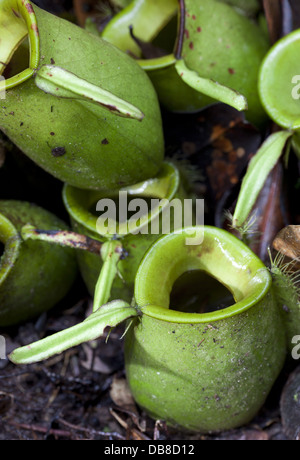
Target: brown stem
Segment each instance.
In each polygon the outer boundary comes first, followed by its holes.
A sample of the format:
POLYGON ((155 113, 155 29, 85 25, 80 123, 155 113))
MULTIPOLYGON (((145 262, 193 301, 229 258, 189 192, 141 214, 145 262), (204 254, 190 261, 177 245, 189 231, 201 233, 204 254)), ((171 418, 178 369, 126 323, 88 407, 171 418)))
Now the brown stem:
POLYGON ((79 234, 74 232, 62 230, 41 230, 33 227, 29 225, 22 227, 22 238, 25 240, 31 239, 32 240, 38 240, 56 244, 73 248, 87 251, 91 253, 100 254, 101 249, 103 245, 103 242, 93 239, 85 235, 79 234))

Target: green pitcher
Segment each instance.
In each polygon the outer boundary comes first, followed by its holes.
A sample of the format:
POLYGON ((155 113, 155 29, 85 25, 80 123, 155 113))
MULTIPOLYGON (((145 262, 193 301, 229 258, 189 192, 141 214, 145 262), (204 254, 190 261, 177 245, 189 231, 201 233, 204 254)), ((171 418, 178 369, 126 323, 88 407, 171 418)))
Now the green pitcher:
MULTIPOLYGON (((135 400, 144 409, 155 419, 165 420, 175 427, 196 431, 206 432, 230 429, 248 423, 257 413, 263 404, 283 365, 286 353, 285 333, 272 290, 272 279, 264 264, 245 245, 230 234, 220 229, 205 227, 203 235, 203 243, 187 245, 188 229, 165 236, 152 245, 139 267, 135 282, 135 301, 142 314, 129 329, 125 337, 125 361, 127 378, 135 400), (189 271, 198 271, 198 275, 192 279, 201 286, 203 296, 191 309, 182 304, 179 311, 170 302, 170 297, 175 281, 189 271), (208 304, 204 309, 201 304, 207 294, 207 280, 203 275, 210 275, 229 290, 235 301, 224 308, 224 294, 221 288, 219 302, 214 298, 214 307, 210 312, 208 304)), ((218 288, 213 288, 213 292, 217 292, 218 288)))
POLYGON ((204 433, 230 429, 250 422, 261 408, 281 370, 285 360, 287 343, 283 323, 273 292, 270 273, 260 259, 246 246, 230 233, 216 228, 199 226, 185 228, 164 236, 152 244, 139 266, 135 280, 135 302, 130 305, 122 300, 112 301, 96 310, 81 323, 27 346, 14 350, 10 358, 16 365, 44 360, 71 347, 101 336, 106 327, 113 327, 128 319, 125 333, 125 366, 127 379, 133 395, 139 406, 155 419, 166 421, 170 425, 180 429, 204 433), (187 283, 185 275, 193 275, 192 282, 187 283))
MULTIPOLYGON (((264 124, 267 117, 259 99, 257 85, 259 66, 270 46, 267 36, 263 29, 239 10, 224 2, 215 0, 167 0, 163 2, 156 0, 133 0, 130 4, 114 17, 102 31, 102 37, 134 56, 152 80, 162 104, 170 110, 180 112, 189 112, 198 110, 217 101, 224 102, 240 110, 245 110, 247 119, 258 126, 264 124), (161 52, 158 57, 146 58, 142 55, 146 44, 155 46, 161 52)), ((243 9, 245 2, 228 2, 243 9)), ((257 4, 252 3, 251 8, 257 8, 257 4)))
POLYGON ((79 27, 39 8, 27 0, 0 0, 0 95, 0 128, 20 149, 40 166, 59 179, 74 186, 85 189, 113 190, 144 180, 157 174, 163 161, 164 145, 160 109, 155 91, 148 77, 139 65, 114 46, 79 27))
POLYGON ((298 62, 300 50, 300 28, 284 37, 273 45, 265 57, 262 63, 259 74, 259 92, 262 103, 269 116, 277 125, 293 134, 292 142, 296 152, 300 157, 300 71, 298 62))
POLYGON ((20 235, 23 225, 30 223, 38 227, 42 227, 49 230, 56 229, 68 229, 67 225, 51 213, 31 203, 12 200, 0 200, 0 326, 7 326, 21 322, 36 316, 54 306, 65 296, 70 289, 77 273, 77 265, 74 251, 68 248, 53 246, 43 242, 23 241, 20 235))
MULTIPOLYGON (((102 194, 96 191, 84 191, 65 184, 63 191, 63 201, 70 216, 72 228, 77 234, 83 234, 100 241, 119 240, 122 246, 124 255, 118 263, 118 275, 113 284, 111 298, 131 301, 135 276, 139 263, 149 246, 161 235, 162 231, 169 232, 183 225, 183 213, 186 219, 193 219, 193 200, 187 195, 183 186, 180 171, 174 164, 165 161, 159 174, 153 178, 126 188, 122 188, 117 194, 111 193, 102 194), (109 205, 117 212, 111 216, 110 228, 107 224, 107 211, 104 216, 103 212, 109 205), (175 216, 173 204, 178 205, 179 215, 175 216), (166 229, 162 228, 162 218, 166 221, 166 229), (138 211, 139 215, 134 221, 134 211, 138 211), (145 209, 139 209, 139 204, 144 205, 145 209), (184 207, 184 199, 188 205, 184 207), (120 216, 120 212, 125 216, 120 216)), ((100 256, 86 251, 77 251, 77 257, 81 273, 91 295, 94 295, 95 286, 98 279, 102 264, 100 256)))

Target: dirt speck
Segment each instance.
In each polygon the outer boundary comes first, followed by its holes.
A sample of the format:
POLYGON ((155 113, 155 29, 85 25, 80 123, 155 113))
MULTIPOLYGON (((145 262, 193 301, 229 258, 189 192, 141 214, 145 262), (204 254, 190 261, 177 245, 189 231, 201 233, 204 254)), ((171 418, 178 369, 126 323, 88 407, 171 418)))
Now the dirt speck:
POLYGON ((53 149, 52 149, 51 153, 53 157, 60 157, 64 155, 65 155, 66 151, 64 147, 57 147, 53 149))

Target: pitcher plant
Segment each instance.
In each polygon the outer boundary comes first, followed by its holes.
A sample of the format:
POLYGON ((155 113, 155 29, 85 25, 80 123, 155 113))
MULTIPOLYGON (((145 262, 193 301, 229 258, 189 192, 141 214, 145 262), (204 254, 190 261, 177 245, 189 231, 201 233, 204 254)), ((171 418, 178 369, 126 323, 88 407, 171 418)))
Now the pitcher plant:
POLYGON ((65 20, 46 12, 27 0, 0 0, 0 7, 0 93, 5 92, 0 104, 0 129, 27 155, 41 167, 62 181, 83 189, 113 190, 144 180, 157 174, 163 161, 164 145, 160 110, 155 90, 147 75, 136 62, 108 42, 65 20))
POLYGON ((35 226, 44 228, 50 231, 54 229, 68 230, 68 226, 54 215, 40 207, 30 203, 12 200, 0 200, 0 325, 4 327, 19 323, 35 317, 54 306, 63 299, 73 285, 77 272, 77 265, 74 251, 68 248, 56 247, 40 241, 24 241, 21 236, 21 229, 29 221, 35 226))
POLYGON ((282 368, 286 354, 286 338, 281 318, 273 293, 271 275, 259 258, 243 243, 226 231, 210 227, 192 227, 178 230, 157 240, 146 253, 136 273, 134 299, 131 305, 121 300, 112 301, 97 309, 82 323, 12 352, 10 359, 19 365, 46 359, 71 347, 101 336, 107 326, 113 327, 128 319, 125 334, 125 365, 128 382, 136 402, 154 418, 167 421, 169 425, 191 431, 210 432, 233 428, 249 422, 261 408, 282 368), (186 300, 182 305, 175 305, 172 291, 177 281, 189 273, 194 274, 193 283, 199 286, 198 297, 191 303, 186 300), (208 300, 206 287, 215 283, 211 292, 208 300), (187 243, 193 234, 196 239, 192 245, 187 243))
POLYGON ((217 101, 226 103, 245 113, 248 120, 260 127, 266 122, 267 117, 259 98, 257 85, 259 66, 270 46, 268 38, 263 28, 243 14, 244 2, 225 2, 214 0, 169 0, 162 2, 155 0, 133 0, 128 6, 110 20, 102 32, 101 36, 136 58, 141 66, 149 75, 155 87, 162 104, 170 110, 180 112, 189 112, 198 110, 217 101), (150 44, 152 44, 150 57, 145 56, 150 44))

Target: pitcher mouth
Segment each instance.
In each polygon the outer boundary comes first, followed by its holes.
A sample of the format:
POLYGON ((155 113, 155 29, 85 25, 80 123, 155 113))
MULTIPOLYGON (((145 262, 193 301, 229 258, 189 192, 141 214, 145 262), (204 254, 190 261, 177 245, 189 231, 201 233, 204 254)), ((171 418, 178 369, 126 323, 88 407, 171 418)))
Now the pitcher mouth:
POLYGON ((203 243, 190 247, 185 245, 186 234, 194 228, 186 228, 163 237, 153 244, 144 257, 137 273, 135 284, 135 300, 142 313, 150 317, 164 321, 183 324, 193 324, 219 321, 247 311, 264 299, 272 286, 272 278, 265 265, 253 252, 234 236, 223 230, 207 226, 203 227, 204 235, 203 243), (188 271, 198 269, 202 270, 219 281, 225 287, 230 291, 235 301, 233 304, 221 309, 207 313, 190 313, 174 310, 170 304, 170 290, 179 276, 188 271), (153 290, 153 286, 160 286, 159 290, 153 290))
POLYGON ((20 72, 6 79, 2 78, 0 82, 0 91, 14 87, 29 79, 34 74, 39 62, 39 53, 40 46, 39 33, 36 16, 31 2, 27 0, 0 0, 0 37, 1 41, 0 58, 0 75, 1 77, 9 64, 15 52, 27 37, 29 42, 29 58, 28 67, 20 72))
MULTIPOLYGON (((123 237, 131 233, 130 228, 129 221, 121 222, 116 222, 116 232, 110 232, 105 230, 104 224, 99 225, 99 216, 92 212, 92 208, 96 208, 96 202, 104 198, 107 200, 114 198, 114 193, 109 194, 96 191, 82 190, 65 184, 63 191, 63 200, 66 208, 72 218, 90 231, 96 235, 111 238, 119 236, 123 237)), ((167 207, 178 191, 180 186, 180 175, 179 170, 172 164, 165 161, 159 173, 156 177, 132 186, 122 188, 119 192, 128 194, 128 200, 138 197, 142 199, 149 199, 156 198, 160 201, 157 207, 141 217, 139 226, 135 231, 142 231, 143 227, 146 227, 151 219, 157 218, 161 213, 163 209, 167 207)))
POLYGON ((142 9, 146 6, 140 3, 134 6, 135 2, 128 6, 107 24, 102 33, 102 37, 109 41, 126 52, 131 54, 143 69, 148 71, 164 69, 175 65, 177 58, 180 58, 184 28, 184 20, 185 14, 182 0, 180 0, 180 5, 177 0, 167 0, 160 10, 156 11, 155 1, 152 9, 146 11, 142 9), (128 27, 130 31, 129 37, 121 38, 114 32, 118 30, 119 19, 123 28, 128 21, 128 27), (142 42, 139 37, 142 33, 142 23, 145 27, 143 29, 143 38, 144 44, 150 44, 157 52, 144 55, 142 42), (147 23, 144 25, 144 20, 147 16, 147 23), (138 18, 138 22, 135 21, 135 14, 138 18), (167 41, 164 40, 168 37, 167 41))
POLYGON ((298 29, 280 39, 268 52, 263 61, 260 69, 258 85, 260 96, 265 109, 271 118, 281 127, 288 130, 300 130, 299 101, 299 77, 298 58, 300 47, 300 30, 298 29))

